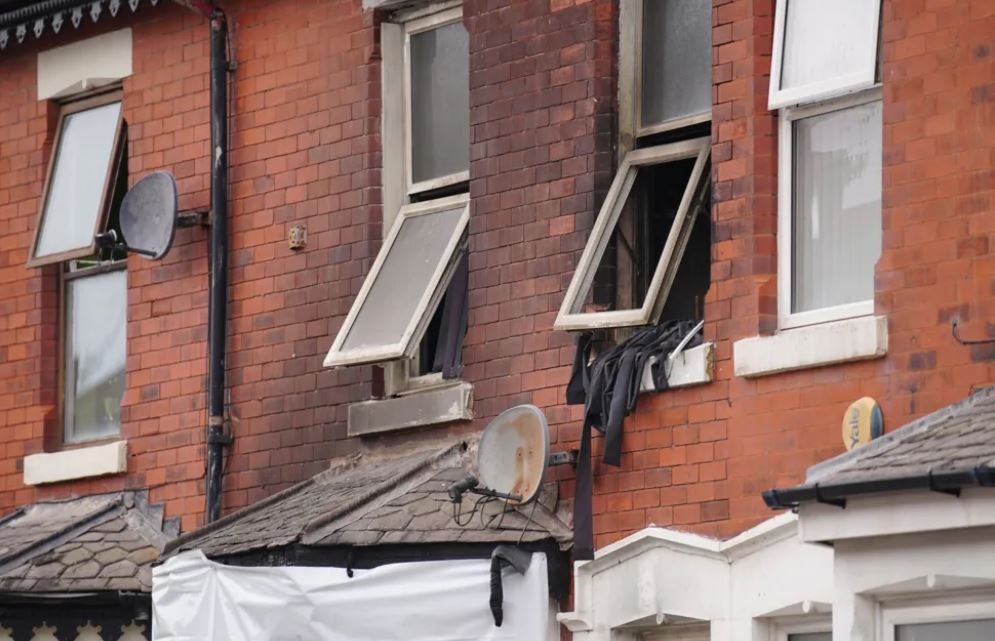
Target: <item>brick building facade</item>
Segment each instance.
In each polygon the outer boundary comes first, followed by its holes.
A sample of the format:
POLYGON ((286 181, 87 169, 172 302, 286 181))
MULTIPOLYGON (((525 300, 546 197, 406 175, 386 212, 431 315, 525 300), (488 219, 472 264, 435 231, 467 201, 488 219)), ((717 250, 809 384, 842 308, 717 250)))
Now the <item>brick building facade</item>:
MULTIPOLYGON (((499 411, 532 402, 549 417, 554 451, 575 448, 580 439, 583 408, 564 404, 574 354, 574 335, 552 326, 623 152, 631 149, 617 91, 623 76, 625 8, 610 0, 466 0, 461 4, 469 51, 468 314, 461 379, 472 385, 473 419, 350 437, 348 405, 383 396, 386 376, 372 366, 328 369, 321 362, 353 303, 387 230, 383 109, 385 105, 383 22, 390 22, 397 3, 232 1, 225 6, 231 30, 231 218, 228 427, 234 440, 225 457, 223 510, 240 509, 323 470, 335 456, 479 431, 499 411), (296 224, 308 228, 305 248, 289 250, 287 235, 296 224)), ((983 0, 881 0, 877 71, 881 98, 881 252, 873 271, 873 313, 887 325, 851 356, 809 354, 801 343, 736 343, 789 333, 778 320, 779 114, 768 102, 775 23, 775 0, 714 0, 711 12, 711 125, 696 125, 711 138, 710 283, 703 304, 704 338, 714 346, 710 382, 641 396, 637 411, 625 420, 620 468, 602 465, 603 440, 595 438, 594 545, 600 549, 652 524, 728 539, 769 517, 760 491, 801 481, 808 467, 842 451, 838 423, 850 402, 868 395, 880 402, 887 431, 961 398, 993 380, 991 345, 962 346, 950 332, 953 319, 966 337, 990 337, 995 304, 991 244, 995 118, 995 5, 983 0), (759 353, 803 353, 795 361, 747 365, 759 353)), ((127 259, 127 367, 119 437, 127 442, 127 473, 25 486, 24 457, 61 450, 59 266, 27 267, 60 109, 55 99, 38 100, 39 53, 120 29, 131 29, 131 71, 120 79, 129 183, 156 169, 176 176, 182 211, 208 209, 210 150, 207 19, 188 7, 162 2, 53 33, 10 42, 0 56, 0 284, 0 512, 38 500, 141 488, 187 531, 203 524, 207 331, 208 235, 204 228, 180 229, 171 252, 159 263, 132 256, 127 259)), ((562 494, 573 494, 572 474, 560 468, 562 494)))

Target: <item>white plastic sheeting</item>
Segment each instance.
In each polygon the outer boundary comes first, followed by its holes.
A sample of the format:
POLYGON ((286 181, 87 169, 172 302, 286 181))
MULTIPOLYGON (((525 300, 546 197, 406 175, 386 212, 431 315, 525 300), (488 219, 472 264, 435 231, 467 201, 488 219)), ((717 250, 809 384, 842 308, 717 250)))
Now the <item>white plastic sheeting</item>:
POLYGON ((509 569, 504 570, 504 623, 495 628, 489 606, 489 560, 435 561, 386 565, 370 570, 355 570, 351 579, 342 568, 312 567, 232 567, 209 561, 200 551, 190 551, 172 558, 153 570, 153 641, 540 641, 548 637, 549 604, 546 556, 536 552, 524 577, 509 569))

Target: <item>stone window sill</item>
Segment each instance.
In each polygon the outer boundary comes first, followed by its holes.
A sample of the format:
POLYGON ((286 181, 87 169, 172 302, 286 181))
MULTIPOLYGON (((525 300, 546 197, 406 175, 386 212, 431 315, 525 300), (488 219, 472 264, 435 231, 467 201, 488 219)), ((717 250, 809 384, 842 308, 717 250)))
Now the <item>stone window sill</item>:
MULTIPOLYGON (((668 366, 668 389, 708 383, 712 381, 713 375, 714 344, 709 342, 685 350, 676 356, 670 358, 671 362, 668 366)), ((651 372, 651 367, 657 360, 652 357, 647 363, 643 370, 641 385, 641 392, 651 392, 658 391, 654 384, 651 372)))
POLYGON ((110 443, 56 452, 32 454, 25 457, 23 461, 23 481, 25 485, 32 486, 123 473, 127 471, 127 440, 121 440, 110 443))
POLYGON ((362 436, 403 429, 473 419, 473 389, 471 384, 464 382, 458 382, 448 386, 420 391, 392 398, 360 402, 349 405, 347 433, 351 437, 362 436))
POLYGON ((735 375, 745 377, 757 377, 795 370, 882 357, 887 353, 888 345, 887 317, 883 316, 867 316, 834 322, 784 330, 774 335, 753 337, 736 341, 733 346, 735 375))

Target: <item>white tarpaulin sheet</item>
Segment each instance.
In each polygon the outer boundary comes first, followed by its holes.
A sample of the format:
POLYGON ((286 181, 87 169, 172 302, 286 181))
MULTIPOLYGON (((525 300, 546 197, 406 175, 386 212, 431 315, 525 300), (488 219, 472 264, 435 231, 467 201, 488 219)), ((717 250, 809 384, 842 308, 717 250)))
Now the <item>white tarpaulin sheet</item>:
POLYGON ((540 641, 547 637, 549 610, 546 557, 536 552, 524 577, 509 569, 504 570, 504 622, 496 628, 489 608, 490 580, 489 560, 459 560, 390 564, 370 570, 356 570, 350 579, 344 569, 323 567, 233 567, 209 561, 200 551, 190 551, 172 558, 153 570, 153 641, 540 641))

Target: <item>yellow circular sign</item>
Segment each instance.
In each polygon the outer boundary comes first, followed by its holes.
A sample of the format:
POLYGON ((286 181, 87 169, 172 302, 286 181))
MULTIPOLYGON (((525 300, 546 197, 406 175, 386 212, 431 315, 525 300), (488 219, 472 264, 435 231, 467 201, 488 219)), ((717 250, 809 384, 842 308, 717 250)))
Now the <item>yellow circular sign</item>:
POLYGON ((850 405, 845 412, 842 422, 842 437, 846 449, 850 450, 857 446, 865 444, 882 435, 883 431, 883 417, 879 405, 873 398, 863 397, 850 405))

